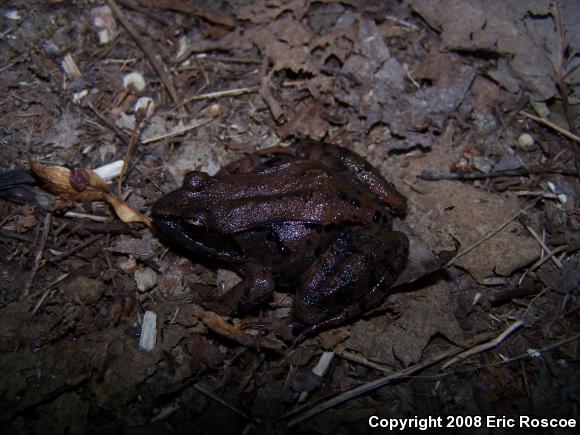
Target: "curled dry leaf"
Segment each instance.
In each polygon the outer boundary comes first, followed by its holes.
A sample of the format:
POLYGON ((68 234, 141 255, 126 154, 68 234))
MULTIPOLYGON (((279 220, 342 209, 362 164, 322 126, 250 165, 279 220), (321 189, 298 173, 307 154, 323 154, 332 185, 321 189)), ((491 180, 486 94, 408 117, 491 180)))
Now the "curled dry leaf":
POLYGON ((139 212, 135 210, 129 205, 121 199, 113 195, 106 194, 104 198, 114 209, 118 217, 125 223, 140 222, 144 224, 148 227, 151 228, 151 223, 148 218, 147 218, 139 212))
POLYGON ((237 325, 230 323, 223 317, 218 314, 211 311, 207 311, 197 305, 193 310, 194 315, 201 319, 205 326, 217 334, 237 342, 245 346, 252 346, 260 348, 265 348, 279 352, 283 350, 285 346, 282 342, 274 337, 267 336, 263 337, 258 337, 248 334, 237 325))
POLYGON ((49 188, 54 193, 62 197, 75 201, 92 201, 105 200, 113 207, 118 217, 125 223, 140 222, 150 227, 151 223, 147 218, 119 198, 108 193, 108 188, 106 182, 96 173, 90 169, 80 168, 74 168, 72 171, 67 168, 60 166, 54 166, 42 165, 29 159, 29 164, 35 175, 43 181, 49 188))
POLYGON ((96 174, 92 170, 88 169, 77 168, 72 171, 67 168, 60 166, 56 166, 42 165, 29 159, 29 164, 34 174, 45 183, 53 193, 71 200, 78 201, 89 201, 102 200, 107 192, 107 187, 105 182, 96 174))

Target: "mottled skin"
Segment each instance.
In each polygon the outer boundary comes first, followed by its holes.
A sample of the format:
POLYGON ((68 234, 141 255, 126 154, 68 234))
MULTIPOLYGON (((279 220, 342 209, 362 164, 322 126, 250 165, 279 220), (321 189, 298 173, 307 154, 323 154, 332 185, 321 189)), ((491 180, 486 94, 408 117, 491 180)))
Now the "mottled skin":
POLYGON ((227 165, 213 177, 201 172, 192 172, 185 178, 182 187, 161 198, 153 207, 152 218, 160 236, 206 257, 226 262, 243 275, 244 279, 223 297, 210 303, 210 308, 223 314, 231 315, 254 307, 268 299, 276 285, 295 290, 295 313, 298 319, 310 326, 309 333, 339 324, 379 303, 405 266, 408 255, 408 239, 404 234, 392 230, 392 216, 405 213, 406 199, 363 158, 348 150, 334 145, 307 140, 290 147, 265 150, 227 165))

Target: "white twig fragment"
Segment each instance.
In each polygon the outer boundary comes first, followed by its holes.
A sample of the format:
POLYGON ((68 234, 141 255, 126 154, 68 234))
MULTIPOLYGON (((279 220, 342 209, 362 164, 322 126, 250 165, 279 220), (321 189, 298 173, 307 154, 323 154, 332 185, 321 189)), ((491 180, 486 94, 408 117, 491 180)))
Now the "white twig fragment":
POLYGON ((156 323, 157 319, 156 313, 150 311, 146 311, 143 318, 142 327, 139 345, 140 348, 145 351, 148 352, 154 349, 156 344, 157 327, 156 323))
POLYGON ((118 160, 99 167, 93 170, 96 174, 104 180, 108 181, 116 177, 120 174, 123 164, 123 160, 118 160))
POLYGON ((323 377, 327 370, 331 362, 334 357, 334 352, 324 352, 321 356, 317 365, 312 369, 312 373, 320 377, 323 377))

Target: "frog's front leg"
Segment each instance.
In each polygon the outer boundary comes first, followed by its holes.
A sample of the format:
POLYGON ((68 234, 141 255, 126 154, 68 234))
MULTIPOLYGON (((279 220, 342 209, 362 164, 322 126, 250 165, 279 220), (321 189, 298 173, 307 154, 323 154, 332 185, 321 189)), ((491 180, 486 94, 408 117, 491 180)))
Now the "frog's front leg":
POLYGON ((341 238, 310 267, 305 276, 305 281, 295 296, 295 307, 297 316, 311 327, 300 335, 303 337, 340 324, 379 304, 385 297, 389 289, 405 267, 408 255, 408 240, 405 234, 398 232, 391 232, 380 235, 375 235, 371 240, 363 241, 360 245, 341 238))
POLYGON ((251 262, 239 267, 244 277, 245 278, 225 294, 205 304, 205 308, 216 312, 222 315, 230 316, 238 313, 245 312, 261 304, 270 298, 275 287, 275 283, 271 273, 261 266, 251 262))

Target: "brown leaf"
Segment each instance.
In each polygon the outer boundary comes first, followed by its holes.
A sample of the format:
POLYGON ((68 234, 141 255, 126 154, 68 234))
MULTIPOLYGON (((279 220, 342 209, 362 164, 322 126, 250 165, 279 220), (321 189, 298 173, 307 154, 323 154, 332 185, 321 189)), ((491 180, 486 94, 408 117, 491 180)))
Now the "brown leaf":
POLYGON ((245 332, 237 325, 230 323, 223 317, 213 312, 205 310, 198 306, 193 309, 194 315, 200 318, 207 328, 222 336, 235 341, 245 346, 251 347, 264 348, 280 352, 286 347, 280 340, 273 337, 259 337, 253 336, 245 332))
POLYGON ((56 166, 42 165, 29 159, 29 164, 31 169, 35 174, 39 178, 47 185, 52 192, 67 199, 78 201, 89 201, 102 200, 106 195, 106 183, 92 171, 87 169, 81 169, 85 182, 82 191, 76 190, 81 187, 79 182, 73 178, 73 182, 77 188, 75 189, 71 183, 72 172, 67 168, 60 166, 56 166))
POLYGON ((115 212, 120 219, 125 223, 138 222, 144 223, 147 227, 151 228, 151 221, 139 212, 135 210, 129 205, 117 196, 111 195, 105 195, 103 199, 104 199, 114 208, 115 212))
MULTIPOLYGON (((555 22, 554 9, 549 2, 492 2, 488 4, 483 2, 468 2, 460 0, 411 0, 409 5, 429 23, 431 27, 441 30, 443 49, 471 52, 484 52, 496 54, 509 63, 511 71, 504 69, 500 75, 490 72, 498 80, 507 79, 506 88, 512 87, 514 78, 531 91, 536 99, 545 100, 553 96, 558 91, 550 63, 556 66, 560 65, 561 44, 569 44, 569 49, 573 52, 578 49, 578 38, 571 36, 578 32, 565 32, 570 41, 560 41, 555 22)), ((578 6, 574 7, 575 2, 562 2, 560 12, 564 28, 572 29, 578 21, 578 6)))
POLYGON ((446 337, 452 342, 461 343, 463 339, 463 333, 455 317, 448 290, 445 282, 441 281, 430 286, 412 293, 405 294, 401 293, 391 296, 389 303, 401 305, 404 309, 397 319, 393 321, 384 316, 378 316, 368 321, 362 320, 355 323, 351 329, 349 338, 345 346, 359 352, 370 358, 376 359, 386 364, 395 364, 399 359, 405 365, 419 361, 425 348, 434 335, 440 334, 446 337))

